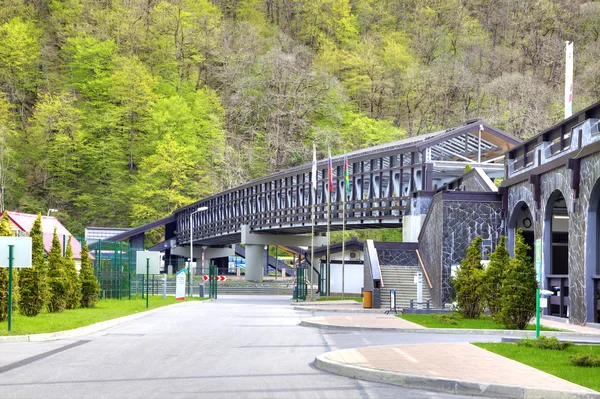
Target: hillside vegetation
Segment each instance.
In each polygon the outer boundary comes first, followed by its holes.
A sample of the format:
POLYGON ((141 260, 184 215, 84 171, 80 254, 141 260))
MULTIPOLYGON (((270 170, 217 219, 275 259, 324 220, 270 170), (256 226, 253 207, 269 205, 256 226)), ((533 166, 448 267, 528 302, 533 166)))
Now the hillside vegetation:
POLYGON ((0 0, 0 208, 35 213, 56 207, 61 220, 75 233, 82 233, 84 225, 133 226, 154 220, 204 196, 278 170, 310 161, 313 140, 322 157, 330 146, 334 154, 456 125, 476 116, 519 137, 528 137, 562 118, 565 40, 575 41, 575 111, 597 101, 600 89, 600 2, 533 0, 211 0, 0 0))

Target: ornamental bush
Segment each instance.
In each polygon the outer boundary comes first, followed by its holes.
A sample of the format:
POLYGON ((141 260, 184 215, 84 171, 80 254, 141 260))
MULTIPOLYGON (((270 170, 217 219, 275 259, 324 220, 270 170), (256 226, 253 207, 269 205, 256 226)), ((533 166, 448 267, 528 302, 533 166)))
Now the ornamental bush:
POLYGON ((66 302, 66 309, 74 309, 79 307, 81 303, 82 292, 81 289, 81 283, 80 279, 73 256, 71 241, 74 237, 69 237, 66 248, 64 262, 65 266, 66 284, 67 291, 66 302))
POLYGON ((600 367, 600 355, 596 355, 588 353, 578 353, 580 354, 573 355, 569 357, 570 361, 577 366, 584 367, 600 367))
POLYGON ((30 232, 30 236, 32 239, 32 268, 25 268, 19 272, 19 297, 18 306, 21 314, 32 317, 38 315, 46 303, 47 297, 47 284, 46 280, 47 274, 46 261, 44 253, 43 235, 41 228, 41 215, 40 213, 34 223, 30 232))
POLYGON ((81 254, 81 264, 80 275, 82 295, 81 300, 81 307, 88 308, 94 307, 98 300, 98 296, 100 292, 100 285, 95 275, 94 274, 93 267, 90 261, 88 247, 86 242, 84 242, 81 254))
POLYGON ((560 341, 555 337, 551 337, 541 336, 537 339, 525 339, 516 341, 517 346, 532 347, 541 349, 558 350, 564 350, 572 346, 574 344, 570 341, 560 341))
POLYGON ((498 316, 500 312, 502 299, 501 292, 503 278, 505 269, 509 266, 511 260, 510 255, 506 247, 506 236, 501 236, 498 244, 490 257, 490 261, 485 271, 484 285, 485 299, 489 310, 494 321, 498 322, 498 316))
POLYGON ((68 291, 67 279, 65 271, 64 259, 61 253, 62 251, 59 239, 55 229, 53 235, 52 246, 48 258, 48 288, 49 294, 47 306, 49 313, 59 313, 64 311, 66 307, 68 291))
POLYGON ((527 254, 529 247, 525 242, 520 229, 518 229, 515 235, 515 254, 504 274, 501 291, 501 310, 498 316, 499 320, 509 329, 525 329, 535 315, 536 303, 536 290, 538 286, 537 282, 535 269, 531 259, 527 254))
POLYGON ((469 319, 478 318, 483 311, 485 303, 484 298, 485 298, 483 285, 484 277, 484 271, 481 262, 481 250, 482 238, 478 235, 467 249, 466 257, 461 261, 460 268, 457 270, 456 277, 452 279, 453 286, 456 293, 457 304, 459 313, 465 318, 469 319))

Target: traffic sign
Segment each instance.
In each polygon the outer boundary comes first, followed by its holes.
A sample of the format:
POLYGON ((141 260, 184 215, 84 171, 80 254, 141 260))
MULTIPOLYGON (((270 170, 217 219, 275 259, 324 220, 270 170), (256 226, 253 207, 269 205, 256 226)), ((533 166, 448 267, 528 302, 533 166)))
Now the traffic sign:
MULTIPOLYGON (((228 281, 229 277, 225 275, 220 275, 222 276, 215 276, 215 280, 223 282, 224 281, 228 281)), ((202 275, 203 281, 208 281, 210 277, 207 275, 202 275)))

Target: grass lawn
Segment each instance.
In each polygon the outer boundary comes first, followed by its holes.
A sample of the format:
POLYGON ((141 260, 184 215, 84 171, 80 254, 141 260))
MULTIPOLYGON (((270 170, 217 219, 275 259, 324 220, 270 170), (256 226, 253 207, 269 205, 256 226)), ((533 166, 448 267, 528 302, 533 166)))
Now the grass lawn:
MULTIPOLYGON (((362 298, 360 297, 345 297, 344 300, 353 300, 357 302, 362 303, 362 298)), ((342 300, 342 298, 340 297, 334 297, 330 296, 328 300, 329 301, 333 301, 342 300)), ((326 297, 320 297, 315 300, 317 301, 325 301, 327 300, 326 297)))
POLYGON ((600 392, 600 368, 596 367, 579 367, 570 362, 569 356, 579 353, 588 353, 600 355, 600 346, 596 345, 574 345, 562 351, 554 350, 524 347, 509 343, 477 343, 476 345, 489 351, 520 362, 558 377, 600 392))
MULTIPOLYGON (((99 322, 146 311, 145 304, 146 300, 140 297, 120 300, 114 299, 104 299, 99 301, 94 308, 82 308, 51 314, 45 311, 34 317, 28 317, 21 315, 18 311, 13 313, 12 326, 12 331, 8 333, 8 321, 0 322, 0 336, 13 335, 22 335, 42 333, 47 333, 68 330, 93 324, 99 322)), ((164 300, 159 296, 151 296, 149 298, 149 309, 152 309, 176 303, 175 297, 168 297, 164 300)), ((192 300, 203 300, 203 298, 196 298, 192 300)))
MULTIPOLYGON (((491 317, 487 316, 482 316, 478 319, 465 319, 461 316, 457 314, 446 314, 449 316, 445 316, 442 314, 432 314, 428 315, 420 314, 404 314, 396 316, 403 319, 423 326, 429 328, 446 328, 469 329, 505 329, 505 325, 501 324, 495 323, 491 317)), ((542 326, 540 326, 541 331, 560 331, 558 330, 542 326)), ((535 324, 530 324, 527 328, 527 330, 535 330, 535 324)))

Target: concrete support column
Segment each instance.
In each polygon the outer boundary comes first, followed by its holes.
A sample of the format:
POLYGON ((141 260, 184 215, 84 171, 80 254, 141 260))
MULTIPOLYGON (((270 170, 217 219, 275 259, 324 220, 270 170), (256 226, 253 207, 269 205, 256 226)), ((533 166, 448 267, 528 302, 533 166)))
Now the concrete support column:
POLYGON ((246 268, 245 272, 245 276, 247 281, 259 282, 263 282, 263 266, 264 246, 255 244, 246 244, 245 249, 246 268))

